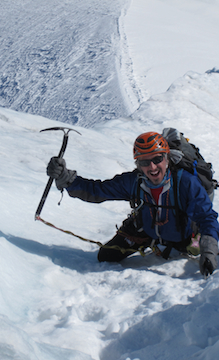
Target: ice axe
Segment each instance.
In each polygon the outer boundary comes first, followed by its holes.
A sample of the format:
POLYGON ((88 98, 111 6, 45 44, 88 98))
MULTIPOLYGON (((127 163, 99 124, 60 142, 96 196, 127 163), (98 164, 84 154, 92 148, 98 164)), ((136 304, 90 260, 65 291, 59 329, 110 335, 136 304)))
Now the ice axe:
MULTIPOLYGON (((63 127, 53 127, 51 128, 47 128, 40 131, 41 132, 45 131, 60 130, 64 132, 64 135, 62 145, 60 151, 58 155, 59 158, 62 158, 66 149, 68 141, 68 135, 70 131, 74 131, 79 134, 81 135, 81 133, 71 128, 63 127)), ((40 218, 40 214, 41 212, 47 197, 51 187, 54 179, 50 177, 48 181, 46 186, 39 204, 35 214, 35 220, 39 219, 40 218)))

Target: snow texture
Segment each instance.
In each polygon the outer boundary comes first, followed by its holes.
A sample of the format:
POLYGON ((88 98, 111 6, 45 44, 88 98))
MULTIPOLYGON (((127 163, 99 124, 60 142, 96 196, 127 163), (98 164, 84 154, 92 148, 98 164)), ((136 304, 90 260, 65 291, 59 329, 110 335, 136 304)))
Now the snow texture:
MULTIPOLYGON (((39 132, 46 127, 61 126, 67 120, 70 126, 81 133, 70 132, 65 158, 69 169, 76 169, 81 176, 96 179, 105 179, 134 168, 132 153, 133 142, 140 133, 152 130, 161 132, 164 127, 174 126, 199 147, 204 158, 213 164, 215 178, 219 179, 217 156, 219 152, 218 131, 219 108, 218 19, 219 1, 135 0, 128 5, 123 1, 99 2, 56 1, 38 2, 20 0, 10 2, 2 1, 1 24, 1 79, 7 79, 8 87, 1 86, 0 129, 0 183, 1 203, 0 234, 0 360, 120 360, 213 360, 218 358, 219 344, 219 269, 205 281, 199 271, 198 259, 189 259, 173 253, 168 261, 149 253, 144 257, 137 253, 119 264, 97 263, 98 246, 51 228, 34 219, 34 215, 47 182, 46 167, 51 157, 58 154, 64 136, 61 131, 39 132), (104 79, 104 86, 94 93, 94 113, 85 101, 74 113, 77 117, 93 114, 96 120, 72 121, 72 117, 60 116, 62 122, 54 121, 54 108, 63 109, 71 105, 72 87, 66 96, 64 83, 72 81, 72 77, 54 79, 67 66, 83 65, 83 51, 91 45, 96 52, 95 35, 89 37, 85 26, 79 25, 89 18, 88 10, 91 14, 88 26, 92 27, 95 13, 96 30, 103 25, 107 36, 115 31, 114 26, 117 18, 118 28, 113 50, 108 42, 101 45, 109 56, 96 60, 95 56, 86 63, 87 79, 82 76, 77 84, 78 97, 85 96, 85 88, 91 80, 92 68, 101 69, 104 79), (19 51, 31 45, 37 52, 34 71, 29 75, 26 66, 21 65, 19 51), (68 45, 62 47, 68 33, 73 18, 75 22, 75 32, 83 38, 82 45, 68 56, 68 45), (49 71, 38 77, 40 56, 57 58, 58 53, 61 57, 49 76, 49 71), (107 105, 108 122, 96 115, 100 108, 107 105), (43 20, 48 19, 48 30, 51 37, 44 31, 43 20), (55 54, 42 52, 39 56, 41 45, 44 50, 53 49, 55 54), (40 93, 43 79, 47 90, 44 94, 40 93), (62 22, 56 37, 57 22, 62 22), (24 99, 29 92, 29 107, 24 99), (35 107, 38 95, 42 104, 35 107), (105 82, 109 76, 113 74, 112 82, 105 82), (19 44, 18 30, 23 33, 19 44), (119 112, 115 112, 118 104, 122 105, 119 112), (111 112, 118 116, 112 120, 111 112), (72 62, 71 56, 79 58, 72 62), (43 40, 48 39, 46 48, 43 40), (48 118, 40 116, 44 112, 48 118)), ((130 211, 129 204, 123 201, 92 204, 71 198, 65 193, 60 206, 57 206, 61 196, 53 184, 41 214, 42 218, 61 228, 90 239, 104 243, 116 233, 115 225, 120 225, 130 211)), ((215 190, 214 209, 219 212, 219 194, 215 190)))
POLYGON ((72 1, 66 0, 39 0, 35 1, 23 0, 11 1, 1 0, 0 25, 1 32, 0 43, 1 52, 0 59, 0 106, 7 107, 19 111, 45 116, 52 119, 74 124, 77 123, 84 126, 89 126, 101 120, 106 120, 128 114, 119 86, 116 67, 119 40, 118 21, 123 6, 127 6, 127 0, 92 0, 86 1, 76 0, 72 1))

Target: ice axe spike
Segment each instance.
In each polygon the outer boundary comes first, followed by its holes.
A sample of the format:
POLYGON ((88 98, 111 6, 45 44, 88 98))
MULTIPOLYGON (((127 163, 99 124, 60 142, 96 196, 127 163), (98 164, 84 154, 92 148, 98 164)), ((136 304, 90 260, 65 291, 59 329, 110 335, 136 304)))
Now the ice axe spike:
MULTIPOLYGON (((47 128, 40 131, 40 132, 47 131, 53 131, 60 130, 64 132, 64 135, 62 145, 60 151, 58 155, 58 158, 62 158, 66 149, 68 141, 68 135, 70 131, 73 131, 81 135, 81 133, 71 128, 63 127, 53 127, 51 128, 47 128)), ((39 204, 35 214, 35 219, 36 221, 39 217, 45 202, 51 187, 54 179, 50 177, 48 181, 46 186, 39 204)))

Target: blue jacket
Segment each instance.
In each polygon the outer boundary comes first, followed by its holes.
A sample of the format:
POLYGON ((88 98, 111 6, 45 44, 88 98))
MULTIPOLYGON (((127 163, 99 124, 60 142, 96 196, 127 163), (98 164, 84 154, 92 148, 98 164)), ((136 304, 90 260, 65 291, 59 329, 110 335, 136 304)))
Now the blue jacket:
MULTIPOLYGON (((196 222, 200 227, 200 231, 201 235, 209 235, 213 237, 218 241, 219 237, 219 225, 217 219, 218 214, 212 209, 212 204, 205 189, 203 187, 196 176, 192 175, 186 171, 183 171, 179 185, 179 189, 181 208, 187 215, 188 219, 187 225, 185 231, 185 238, 191 235, 192 231, 191 226, 191 221, 196 222)), ((137 169, 131 172, 128 172, 117 175, 112 179, 103 181, 99 180, 89 180, 78 176, 67 190, 70 196, 75 197, 88 202, 99 203, 108 200, 125 200, 130 201, 133 195, 139 173, 137 169)), ((174 209, 169 208, 159 208, 156 221, 156 225, 152 226, 153 215, 152 208, 145 204, 142 207, 142 219, 144 231, 152 238, 164 241, 181 242, 181 233, 177 230, 175 213, 174 209)), ((164 186, 160 196, 158 205, 175 205, 171 202, 172 180, 164 186)), ((147 187, 144 180, 141 185, 145 202, 154 204, 154 200, 151 194, 150 188, 147 187)))

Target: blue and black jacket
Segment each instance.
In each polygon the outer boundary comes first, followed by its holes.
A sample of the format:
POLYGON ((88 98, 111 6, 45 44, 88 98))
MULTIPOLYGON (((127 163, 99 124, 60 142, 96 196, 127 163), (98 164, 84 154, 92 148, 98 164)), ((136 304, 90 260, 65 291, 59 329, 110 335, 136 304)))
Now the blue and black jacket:
MULTIPOLYGON (((209 235, 213 237, 218 241, 219 237, 219 225, 217 219, 218 214, 212 209, 212 204, 206 191, 197 177, 184 170, 182 172, 180 181, 178 185, 179 202, 181 210, 187 217, 187 222, 184 231, 185 238, 188 238, 192 233, 191 222, 198 224, 201 235, 209 235)), ((153 205, 155 205, 151 192, 144 181, 144 175, 142 178, 141 188, 143 192, 144 203, 141 209, 142 223, 144 231, 153 239, 158 240, 164 243, 169 242, 179 243, 182 239, 180 230, 177 228, 176 219, 176 214, 174 208, 172 174, 171 181, 164 186, 160 196, 158 205, 162 206, 157 211, 155 224, 154 222, 153 205)), ((112 179, 103 181, 99 180, 89 180, 78 176, 74 181, 67 189, 70 196, 75 197, 88 202, 99 203, 110 200, 121 200, 132 201, 133 194, 140 172, 136 169, 131 172, 126 172, 116 176, 112 179)))

